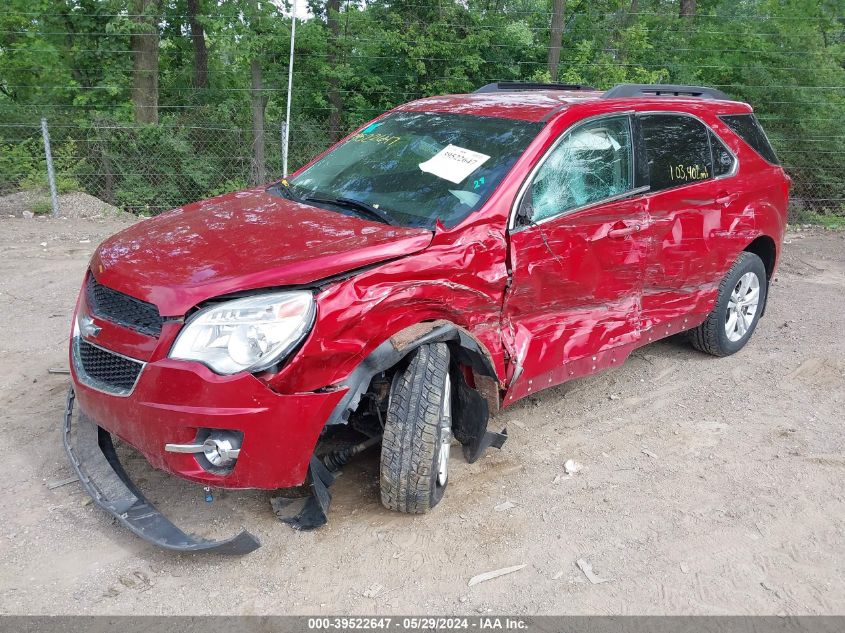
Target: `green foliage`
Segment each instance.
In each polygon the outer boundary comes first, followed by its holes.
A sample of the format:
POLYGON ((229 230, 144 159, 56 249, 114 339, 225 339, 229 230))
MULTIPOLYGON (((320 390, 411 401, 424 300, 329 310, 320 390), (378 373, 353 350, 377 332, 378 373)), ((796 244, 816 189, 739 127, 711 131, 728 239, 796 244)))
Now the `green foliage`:
MULTIPOLYGON (((201 91, 192 86, 194 55, 185 0, 162 0, 160 7, 159 127, 136 128, 132 122, 131 3, 127 0, 7 0, 0 16, 0 190, 47 186, 38 121, 42 115, 49 117, 60 190, 79 187, 128 209, 152 213, 245 185, 251 178, 250 62, 257 59, 262 71, 262 95, 267 97, 265 143, 268 174, 280 175, 279 123, 284 119, 291 20, 284 4, 262 0, 203 0, 200 17, 208 46, 209 86, 201 91)), ((733 97, 752 103, 793 181, 796 208, 823 217, 842 213, 845 200, 845 161, 841 161, 845 114, 845 8, 843 0, 698 0, 695 19, 679 19, 678 0, 568 0, 558 79, 605 89, 619 83, 698 83, 719 86, 733 97)), ((311 18, 298 22, 290 164, 296 168, 332 142, 331 119, 346 132, 402 102, 427 95, 468 91, 493 80, 546 80, 551 0, 360 0, 355 2, 310 0, 311 18)))
POLYGON ((792 210, 790 222, 800 224, 812 224, 822 226, 831 230, 845 230, 845 205, 840 205, 838 212, 832 210, 830 213, 824 214, 806 210, 796 209, 792 210))
POLYGON ((103 185, 94 194, 134 212, 156 212, 184 204, 197 198, 197 192, 202 192, 202 196, 212 195, 245 184, 241 175, 242 165, 225 150, 232 145, 224 141, 234 133, 228 129, 214 130, 214 145, 209 145, 208 130, 186 127, 156 126, 124 127, 115 129, 99 128, 94 133, 91 151, 91 162, 97 165, 99 170, 112 173, 113 192, 106 191, 106 178, 91 178, 103 185))
POLYGON ((39 168, 38 158, 39 149, 36 143, 31 139, 13 143, 6 143, 0 144, 0 194, 22 189, 22 183, 33 177, 39 168))
POLYGON ((845 209, 840 209, 840 213, 837 215, 832 214, 826 215, 816 215, 812 220, 825 227, 832 230, 841 230, 845 229, 845 209))
POLYGON ((208 196, 211 197, 217 196, 222 194, 237 191, 245 188, 249 185, 243 178, 235 178, 233 179, 224 181, 214 185, 208 192, 208 196))
MULTIPOLYGON (((0 144, 0 172, 3 176, 0 186, 0 193, 21 189, 32 190, 44 190, 48 189, 47 165, 39 129, 39 136, 33 136, 14 143, 0 144)), ((84 163, 80 163, 77 144, 72 139, 52 148, 57 187, 59 193, 79 190, 81 184, 75 176, 78 170, 84 168, 84 163)))
MULTIPOLYGON (((86 168, 85 161, 80 162, 77 142, 73 139, 68 139, 60 144, 51 146, 57 189, 59 193, 65 193, 80 190, 80 183, 75 175, 86 168)), ((46 157, 42 145, 38 143, 33 158, 28 165, 27 171, 20 180, 20 188, 27 189, 45 190, 49 187, 46 157)), ((30 139, 22 144, 33 152, 33 139, 30 139)))

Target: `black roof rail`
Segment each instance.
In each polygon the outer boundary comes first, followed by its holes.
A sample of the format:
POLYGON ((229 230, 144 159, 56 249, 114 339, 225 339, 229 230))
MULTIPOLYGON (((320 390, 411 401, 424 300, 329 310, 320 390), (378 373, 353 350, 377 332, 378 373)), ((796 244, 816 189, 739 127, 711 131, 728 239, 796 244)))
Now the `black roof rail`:
POLYGON ((525 91, 551 90, 574 91, 595 91, 595 88, 588 86, 573 84, 549 83, 527 82, 515 82, 506 81, 502 82, 495 82, 487 84, 475 90, 474 93, 516 92, 525 91))
POLYGON ((620 84, 603 93, 602 98, 648 97, 661 96, 690 97, 715 100, 732 100, 725 93, 717 89, 708 87, 667 84, 620 84))

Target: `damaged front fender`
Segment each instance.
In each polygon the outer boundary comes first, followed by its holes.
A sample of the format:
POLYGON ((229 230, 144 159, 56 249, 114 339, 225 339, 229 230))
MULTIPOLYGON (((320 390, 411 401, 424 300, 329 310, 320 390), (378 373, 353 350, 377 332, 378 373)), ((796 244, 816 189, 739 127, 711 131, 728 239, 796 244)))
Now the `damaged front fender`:
MULTIPOLYGON (((479 342, 462 329, 447 321, 440 321, 429 323, 424 323, 401 332, 382 343, 363 360, 358 366, 338 387, 347 388, 347 392, 336 407, 326 425, 346 423, 350 414, 356 409, 361 398, 368 388, 373 377, 377 374, 393 367, 404 357, 422 345, 440 342, 453 342, 460 362, 471 367, 480 374, 495 378, 495 372, 488 352, 479 342)), ((499 407, 495 406, 490 408, 494 411, 499 407)))
POLYGON ((381 344, 371 353, 363 361, 340 386, 348 390, 329 419, 327 425, 346 423, 367 390, 374 376, 395 366, 407 355, 412 353, 421 346, 441 342, 447 343, 452 350, 452 358, 460 365, 470 369, 477 388, 470 387, 461 372, 453 365, 451 373, 457 389, 453 390, 452 408, 455 415, 453 421, 455 436, 463 445, 465 456, 470 463, 475 462, 488 447, 501 448, 507 438, 507 430, 497 433, 486 430, 490 414, 499 410, 498 384, 489 354, 482 344, 460 327, 445 321, 435 321, 406 328, 381 344))

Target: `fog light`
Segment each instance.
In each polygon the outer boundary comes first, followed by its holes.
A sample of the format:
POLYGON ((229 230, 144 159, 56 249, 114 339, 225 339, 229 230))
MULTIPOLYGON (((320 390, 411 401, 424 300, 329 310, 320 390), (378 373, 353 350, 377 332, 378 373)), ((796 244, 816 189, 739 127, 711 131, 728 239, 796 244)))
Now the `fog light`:
POLYGON ((233 431, 205 429, 200 431, 194 444, 175 444, 169 443, 164 446, 167 452, 202 454, 208 464, 204 464, 202 459, 198 454, 197 458, 204 467, 227 468, 233 465, 239 455, 243 437, 242 433, 233 431))
POLYGON ((239 455, 240 449, 240 439, 229 434, 213 434, 203 442, 203 453, 206 458, 213 465, 217 467, 227 467, 234 463, 239 455))

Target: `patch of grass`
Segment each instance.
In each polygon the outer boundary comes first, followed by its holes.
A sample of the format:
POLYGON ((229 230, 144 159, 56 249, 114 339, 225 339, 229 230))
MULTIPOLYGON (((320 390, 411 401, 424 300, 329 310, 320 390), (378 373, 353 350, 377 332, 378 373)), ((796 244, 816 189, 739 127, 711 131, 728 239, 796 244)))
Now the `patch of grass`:
POLYGON ((841 215, 808 213, 804 213, 799 219, 799 223, 806 224, 810 224, 820 226, 830 230, 845 230, 845 216, 841 215))
POLYGON ((845 229, 845 205, 840 205, 816 210, 792 206, 790 209, 789 218, 789 224, 806 224, 818 226, 831 230, 841 230, 845 229))
POLYGON ((51 214, 52 210, 52 204, 50 199, 43 198, 38 200, 33 204, 32 208, 32 212, 37 215, 47 215, 51 214))

